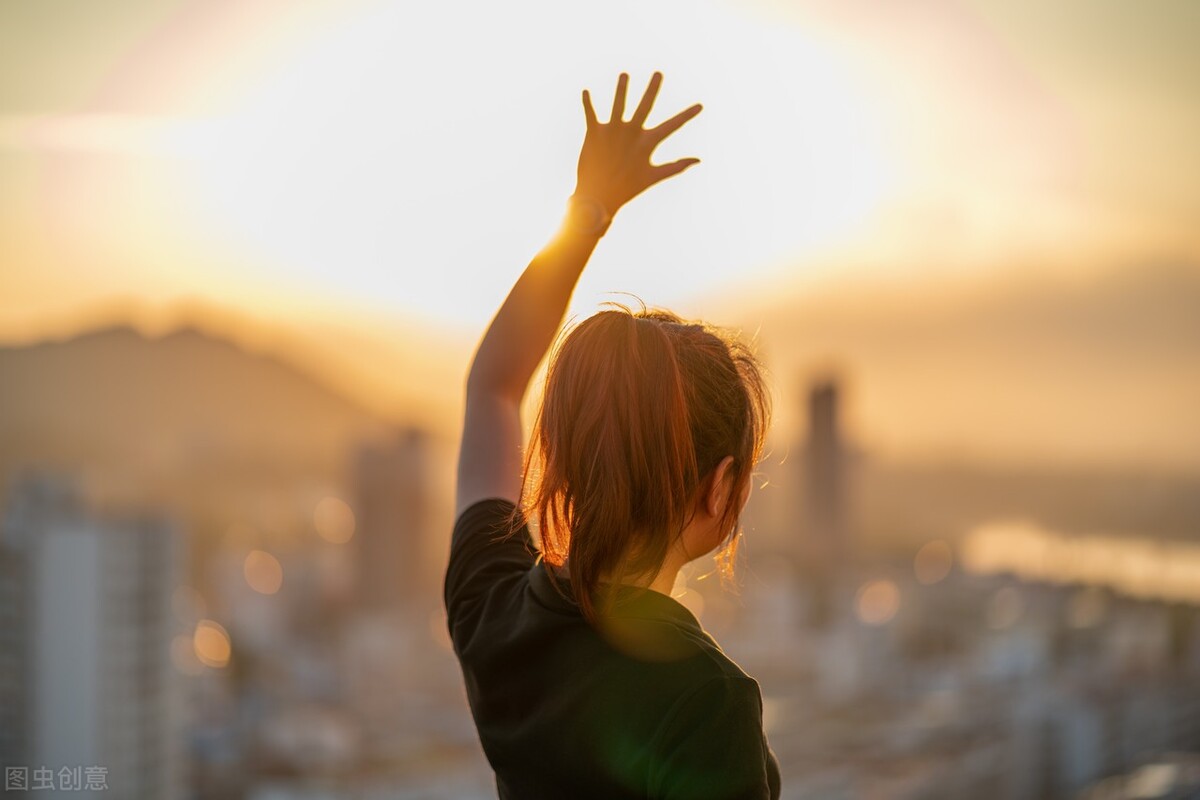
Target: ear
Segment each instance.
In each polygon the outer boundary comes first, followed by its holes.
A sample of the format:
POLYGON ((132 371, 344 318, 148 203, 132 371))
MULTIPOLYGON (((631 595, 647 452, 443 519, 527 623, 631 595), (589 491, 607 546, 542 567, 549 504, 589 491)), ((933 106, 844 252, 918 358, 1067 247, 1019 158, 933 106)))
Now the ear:
POLYGON ((734 462, 734 457, 730 455, 725 457, 714 469, 712 483, 705 497, 705 508, 710 517, 717 517, 723 512, 731 487, 732 475, 730 471, 734 462))

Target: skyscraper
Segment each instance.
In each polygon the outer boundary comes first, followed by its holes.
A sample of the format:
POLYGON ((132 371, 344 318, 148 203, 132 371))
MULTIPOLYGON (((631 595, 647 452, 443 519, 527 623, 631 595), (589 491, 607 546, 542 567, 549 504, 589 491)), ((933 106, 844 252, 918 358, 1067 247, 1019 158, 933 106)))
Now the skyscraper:
POLYGON ((851 553, 847 520, 847 457, 839 416, 839 387, 834 380, 824 380, 811 385, 807 395, 808 435, 803 447, 802 485, 800 491, 803 526, 796 545, 801 576, 804 582, 808 601, 808 622, 817 627, 825 627, 835 610, 838 577, 846 570, 851 553))
POLYGON ((69 483, 40 475, 20 482, 9 497, 0 542, 0 591, 6 610, 0 617, 0 698, 4 700, 4 734, 0 741, 0 756, 5 766, 39 770, 50 787, 41 796, 75 796, 89 768, 114 797, 174 799, 181 796, 181 699, 179 682, 169 657, 173 628, 169 600, 177 578, 181 552, 179 533, 166 521, 148 516, 99 516, 86 509, 69 483))
POLYGON ((365 445, 358 453, 355 477, 356 493, 354 507, 357 523, 355 537, 358 594, 363 608, 374 612, 420 611, 426 614, 438 605, 436 560, 432 552, 432 471, 429 436, 419 429, 408 428, 386 443, 365 445))

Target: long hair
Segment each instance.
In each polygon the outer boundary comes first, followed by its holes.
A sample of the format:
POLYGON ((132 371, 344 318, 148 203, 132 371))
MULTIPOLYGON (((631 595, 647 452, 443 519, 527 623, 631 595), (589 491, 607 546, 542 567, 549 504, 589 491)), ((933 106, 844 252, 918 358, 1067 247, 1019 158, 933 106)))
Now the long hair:
POLYGON ((525 458, 520 507, 513 509, 511 525, 524 518, 537 520, 543 560, 559 568, 566 563, 573 598, 588 621, 597 625, 612 595, 604 590, 629 578, 654 577, 693 516, 702 492, 722 458, 735 457, 726 479, 732 481, 719 529, 725 531, 716 556, 723 579, 731 575, 741 533, 739 502, 762 455, 771 409, 760 363, 747 344, 731 333, 703 322, 686 320, 667 310, 642 308, 636 312, 618 302, 607 302, 614 308, 596 313, 560 336, 547 370, 545 387, 525 458))

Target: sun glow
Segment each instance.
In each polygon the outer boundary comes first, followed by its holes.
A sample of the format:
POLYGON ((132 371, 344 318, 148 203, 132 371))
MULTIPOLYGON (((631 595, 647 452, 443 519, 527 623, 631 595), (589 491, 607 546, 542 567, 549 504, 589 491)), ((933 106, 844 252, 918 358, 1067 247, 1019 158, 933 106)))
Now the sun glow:
POLYGON ((572 314, 587 313, 620 289, 672 307, 761 295, 762 286, 972 270, 1005 269, 1030 260, 1088 272, 1112 261, 1195 253, 1195 194, 1188 180, 1198 117, 1180 60, 1189 51, 1179 11, 1154 15, 1108 11, 1106 38, 1080 37, 1066 27, 1073 13, 936 3, 916 9, 864 4, 794 4, 775 0, 615 1, 600 15, 549 0, 420 4, 386 0, 327 4, 119 4, 104 11, 105 24, 60 31, 41 6, 0 35, 15 89, 0 106, 0 155, 6 166, 0 246, 12 264, 0 293, 0 329, 44 336, 47 314, 65 315, 120 294, 154 305, 196 295, 261 316, 305 318, 333 309, 342 321, 371 312, 478 331, 524 266, 560 223, 584 129, 579 90, 589 88, 604 114, 619 71, 629 71, 634 95, 656 69, 666 76, 650 125, 697 101, 706 109, 655 153, 660 162, 696 155, 702 164, 637 198, 605 238, 576 292, 572 314), (1134 17, 1154 26, 1159 36, 1129 37, 1123 32, 1134 17), (61 48, 32 46, 40 30, 55 30, 61 48))
POLYGON ((648 124, 654 125, 697 100, 706 110, 655 152, 658 163, 689 155, 701 157, 702 166, 637 198, 598 254, 596 275, 585 274, 576 299, 591 306, 616 287, 667 302, 795 256, 855 232, 885 195, 893 173, 873 103, 836 52, 800 31, 721 3, 637 6, 638 28, 629 29, 621 12, 589 19, 586 39, 565 35, 574 25, 556 4, 527 1, 525 10, 479 4, 465 25, 457 8, 444 5, 375 5, 327 28, 271 72, 237 86, 238 104, 223 114, 149 120, 117 117, 66 119, 31 129, 42 144, 151 155, 161 172, 164 160, 183 190, 190 221, 225 260, 251 265, 263 280, 286 278, 290 289, 333 290, 345 297, 474 324, 491 313, 516 274, 555 229, 570 191, 584 122, 578 93, 586 86, 606 117, 618 71, 631 73, 629 114, 652 71, 662 69, 666 79, 648 124), (706 41, 717 42, 725 57, 714 60, 706 41))

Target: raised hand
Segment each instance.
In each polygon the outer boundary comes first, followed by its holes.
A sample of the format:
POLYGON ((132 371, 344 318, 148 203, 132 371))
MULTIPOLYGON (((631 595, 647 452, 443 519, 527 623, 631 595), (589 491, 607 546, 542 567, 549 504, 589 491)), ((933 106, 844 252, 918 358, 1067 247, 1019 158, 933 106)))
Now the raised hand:
POLYGON ((456 514, 483 498, 505 498, 517 504, 521 497, 521 405, 538 365, 542 363, 564 319, 575 285, 616 210, 647 188, 699 161, 693 157, 662 165, 651 165, 649 157, 658 144, 699 112, 702 106, 694 105, 653 129, 643 129, 663 76, 656 72, 630 122, 623 121, 628 74, 620 74, 610 122, 598 123, 587 91, 582 92, 588 127, 579 160, 577 187, 563 226, 529 263, 494 317, 478 347, 467 380, 467 397, 456 488, 456 514))
POLYGON ((637 108, 628 122, 623 119, 628 81, 628 73, 620 73, 614 98, 610 120, 604 124, 598 121, 587 89, 582 94, 587 128, 578 163, 576 193, 599 202, 611 216, 623 205, 649 187, 699 162, 698 158, 686 158, 660 165, 650 164, 650 157, 655 148, 668 136, 701 111, 702 105, 695 104, 654 128, 643 128, 661 84, 662 74, 655 71, 637 108))

